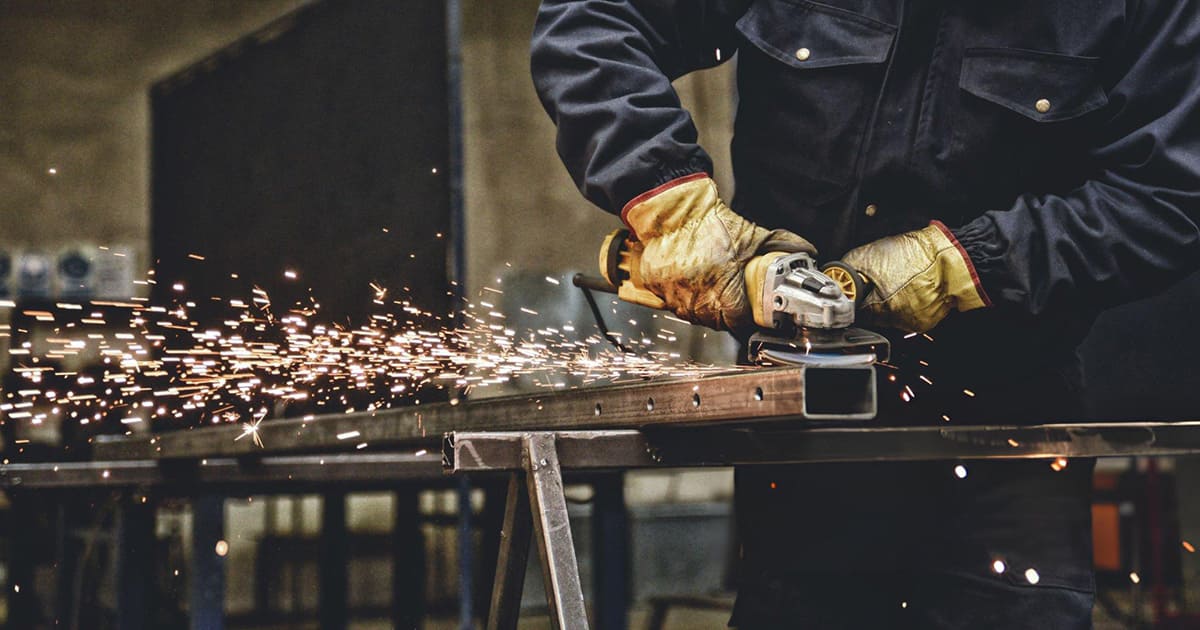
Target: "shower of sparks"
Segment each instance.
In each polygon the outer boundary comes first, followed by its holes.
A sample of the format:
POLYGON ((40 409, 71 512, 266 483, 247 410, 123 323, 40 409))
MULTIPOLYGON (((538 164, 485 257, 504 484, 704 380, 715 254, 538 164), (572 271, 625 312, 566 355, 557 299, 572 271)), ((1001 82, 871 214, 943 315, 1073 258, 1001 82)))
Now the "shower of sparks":
MULTIPOLYGON (((441 400, 480 388, 510 384, 557 389, 662 377, 686 378, 731 368, 688 363, 678 352, 655 345, 654 339, 674 341, 674 332, 658 330, 622 335, 630 354, 613 350, 591 323, 550 322, 535 309, 517 305, 510 309, 542 319, 529 330, 507 324, 505 311, 485 300, 504 297, 500 289, 484 288, 478 303, 465 303, 458 314, 429 312, 408 299, 408 289, 369 284, 374 311, 358 326, 321 319, 320 303, 314 298, 279 309, 265 290, 255 287, 247 296, 190 296, 183 282, 172 282, 173 301, 157 305, 144 298, 67 303, 21 314, 40 323, 34 332, 16 325, 0 325, 0 336, 14 339, 10 352, 16 368, 0 393, 0 409, 6 421, 100 424, 141 431, 151 423, 175 426, 242 423, 243 434, 261 448, 260 423, 270 418, 383 409, 428 399, 441 400)), ((139 284, 155 284, 153 271, 139 284)), ((286 270, 285 279, 299 277, 298 271, 286 270)))

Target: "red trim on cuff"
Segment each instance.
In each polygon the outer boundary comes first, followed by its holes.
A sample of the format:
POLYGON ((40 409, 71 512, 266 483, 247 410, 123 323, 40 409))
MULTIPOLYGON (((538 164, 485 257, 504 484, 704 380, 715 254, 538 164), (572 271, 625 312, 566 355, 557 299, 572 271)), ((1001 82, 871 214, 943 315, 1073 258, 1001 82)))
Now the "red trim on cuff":
POLYGON ((674 179, 660 185, 635 197, 626 204, 621 210, 620 215, 622 223, 629 227, 626 217, 629 210, 634 206, 673 187, 693 181, 709 177, 708 173, 702 171, 674 179))
POLYGON ((975 287, 983 301, 985 306, 989 307, 992 306, 992 301, 982 286, 981 282, 974 265, 970 257, 962 245, 948 227, 940 221, 934 219, 930 224, 938 228, 950 241, 956 248, 962 257, 966 264, 975 287))

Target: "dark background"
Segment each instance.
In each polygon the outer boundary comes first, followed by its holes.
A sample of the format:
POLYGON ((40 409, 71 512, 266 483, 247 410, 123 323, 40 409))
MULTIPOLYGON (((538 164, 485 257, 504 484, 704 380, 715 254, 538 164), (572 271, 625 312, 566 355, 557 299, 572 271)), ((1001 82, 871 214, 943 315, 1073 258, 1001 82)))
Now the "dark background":
POLYGON ((1090 414, 1101 419, 1152 420, 1200 420, 1200 370, 1195 363, 1200 352, 1200 328, 1196 317, 1200 296, 1200 275, 1194 275, 1159 296, 1111 309, 1100 318, 1082 348, 1087 384, 1085 394, 1090 414))
POLYGON ((170 285, 184 280, 189 298, 202 305, 212 296, 244 295, 251 282, 268 290, 275 305, 303 299, 309 286, 324 312, 323 320, 360 321, 372 306, 370 281, 389 288, 392 299, 409 287, 417 305, 440 313, 448 310, 445 236, 449 234, 448 115, 444 3, 438 0, 394 1, 323 2, 296 12, 154 86, 152 93, 152 253, 157 270, 156 301, 175 296, 170 285), (296 270, 299 280, 284 280, 284 269, 296 270), (190 252, 207 257, 203 263, 187 257, 190 252), (230 281, 230 273, 238 273, 245 282, 230 281))

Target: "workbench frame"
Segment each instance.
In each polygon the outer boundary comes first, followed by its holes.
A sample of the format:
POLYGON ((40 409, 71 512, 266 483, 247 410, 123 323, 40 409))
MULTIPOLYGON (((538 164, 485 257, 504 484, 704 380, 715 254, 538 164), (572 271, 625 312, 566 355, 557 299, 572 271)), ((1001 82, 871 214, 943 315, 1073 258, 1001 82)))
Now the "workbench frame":
POLYGON ((1014 426, 814 429, 763 430, 749 427, 735 429, 719 428, 665 431, 497 432, 447 434, 443 446, 444 467, 451 473, 508 471, 509 481, 500 548, 487 625, 487 630, 516 630, 530 540, 536 541, 553 628, 583 630, 589 625, 561 479, 565 470, 821 463, 827 462, 1069 458, 1183 455, 1200 455, 1200 423, 1089 424, 1059 424, 1024 427, 1014 426))
MULTIPOLYGON (((588 628, 563 487, 563 474, 600 473, 607 505, 621 507, 620 472, 633 469, 841 462, 1155 456, 1200 454, 1200 422, 1047 425, 886 427, 872 422, 812 422, 806 414, 808 371, 801 367, 733 371, 665 381, 643 381, 600 387, 421 405, 395 409, 264 422, 257 429, 260 445, 244 436, 243 426, 231 425, 97 439, 92 448, 93 462, 0 465, 0 485, 11 490, 102 486, 155 487, 174 494, 205 495, 226 488, 283 489, 454 485, 444 474, 507 475, 508 490, 488 627, 513 628, 519 611, 520 592, 531 541, 537 541, 552 618, 557 628, 588 628)), ((612 617, 625 601, 608 583, 598 585, 597 625, 603 629, 625 627, 624 619, 612 617)))

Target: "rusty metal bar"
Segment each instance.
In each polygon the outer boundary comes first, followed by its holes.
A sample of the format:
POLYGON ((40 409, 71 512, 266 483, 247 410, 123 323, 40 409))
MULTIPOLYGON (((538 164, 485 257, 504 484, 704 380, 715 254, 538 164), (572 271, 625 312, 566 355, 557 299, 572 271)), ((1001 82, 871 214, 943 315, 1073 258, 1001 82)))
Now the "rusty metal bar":
MULTIPOLYGON (((96 441, 92 448, 97 459, 162 459, 276 454, 280 453, 353 451, 362 442, 374 448, 398 446, 439 439, 445 432, 497 430, 557 431, 587 429, 623 429, 665 425, 690 425, 722 422, 795 420, 805 418, 805 368, 791 367, 734 371, 685 380, 656 381, 451 403, 427 404, 370 412, 262 422, 257 431, 265 447, 259 448, 252 439, 235 440, 243 431, 240 426, 221 426, 96 441)), ((847 395, 847 405, 858 409, 863 403, 847 395)))

